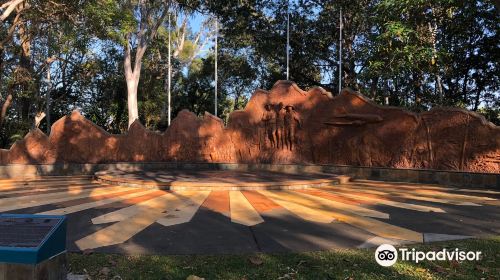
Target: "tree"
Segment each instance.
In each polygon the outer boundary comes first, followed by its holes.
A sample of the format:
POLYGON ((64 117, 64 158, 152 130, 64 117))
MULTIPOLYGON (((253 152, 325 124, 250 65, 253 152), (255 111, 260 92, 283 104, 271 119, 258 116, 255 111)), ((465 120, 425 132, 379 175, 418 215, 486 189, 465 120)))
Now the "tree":
POLYGON ((48 130, 51 122, 78 107, 86 117, 113 133, 125 132, 131 122, 138 118, 150 129, 161 130, 166 129, 167 59, 167 42, 169 27, 172 38, 172 115, 187 107, 199 115, 213 111, 214 61, 212 54, 213 20, 217 17, 220 28, 218 62, 219 116, 225 119, 231 111, 243 108, 255 88, 270 88, 277 80, 286 78, 286 32, 287 4, 290 11, 290 78, 302 87, 321 86, 334 93, 338 92, 339 10, 343 10, 343 85, 357 89, 379 103, 405 107, 414 111, 428 110, 436 106, 456 106, 480 112, 489 120, 500 124, 498 105, 500 81, 498 42, 500 26, 498 8, 490 1, 460 0, 429 1, 363 0, 359 1, 309 0, 292 1, 280 0, 216 1, 182 0, 169 2, 165 0, 91 0, 83 1, 61 0, 2 0, 0 4, 0 146, 7 147, 33 127, 48 130), (171 21, 169 25, 164 13, 170 13, 171 21), (50 73, 50 86, 46 78, 50 73))
MULTIPOLYGON (((222 19, 223 50, 246 54, 247 60, 262 82, 261 87, 268 87, 277 79, 283 79, 285 63, 285 44, 286 5, 290 2, 291 78, 303 87, 318 85, 337 93, 339 30, 338 18, 341 7, 343 12, 343 85, 359 90, 381 103, 405 107, 417 111, 428 110, 434 106, 451 105, 476 110, 482 106, 490 108, 498 97, 498 52, 492 51, 497 47, 499 39, 498 8, 488 1, 398 1, 394 0, 332 1, 318 1, 314 0, 294 1, 277 0, 273 1, 218 1, 207 4, 208 9, 222 19)), ((495 117, 492 121, 500 123, 499 117, 495 117)))
MULTIPOLYGON (((188 70, 195 59, 204 54, 205 48, 209 42, 213 40, 215 33, 213 20, 207 19, 202 22, 197 32, 192 31, 188 22, 191 16, 191 11, 182 10, 178 8, 174 8, 170 23, 165 23, 159 30, 157 39, 153 42, 151 54, 149 60, 154 66, 154 68, 161 77, 176 76, 179 71, 188 70), (168 42, 169 30, 171 38, 171 59, 174 66, 169 75, 168 70, 168 42)), ((164 130, 168 125, 167 117, 168 111, 167 103, 168 85, 168 80, 166 77, 163 82, 164 88, 165 98, 162 102, 160 117, 161 127, 164 130)))
POLYGON ((142 65, 142 59, 146 51, 148 45, 156 35, 168 12, 170 5, 170 1, 153 1, 139 0, 135 8, 130 1, 126 7, 131 11, 136 12, 138 18, 136 32, 129 30, 125 36, 124 71, 127 87, 128 120, 129 126, 139 117, 137 102, 137 93, 142 65), (134 46, 135 50, 134 60, 132 59, 133 51, 134 46))
MULTIPOLYGON (((106 30, 101 36, 113 39, 124 45, 124 73, 127 89, 128 122, 130 126, 135 120, 139 118, 138 101, 138 89, 140 81, 143 59, 147 50, 154 42, 169 12, 173 14, 175 19, 181 11, 189 13, 190 9, 194 7, 190 0, 184 1, 178 1, 174 6, 173 1, 167 0, 145 1, 147 0, 127 1, 124 2, 108 0, 104 3, 96 3, 89 11, 91 19, 97 19, 94 30, 99 34, 100 30, 106 30)), ((187 15, 185 20, 179 29, 179 33, 173 55, 175 57, 179 55, 185 47, 187 30, 187 15)), ((198 41, 201 38, 197 37, 194 41, 193 46, 197 47, 198 41)), ((195 48, 192 53, 197 53, 195 48)))
POLYGON ((11 0, 4 3, 0 6, 0 22, 4 32, 0 40, 0 80, 4 79, 6 86, 1 90, 7 93, 0 115, 0 125, 5 123, 10 105, 20 105, 19 116, 25 125, 30 121, 34 127, 41 119, 40 109, 41 85, 41 72, 48 69, 47 65, 54 60, 42 51, 48 44, 42 45, 38 43, 47 37, 45 30, 51 31, 65 22, 70 22, 74 23, 73 19, 77 17, 78 13, 76 5, 73 1, 58 0, 54 1, 22 0, 24 1, 11 0), (4 57, 9 58, 4 61, 4 57))

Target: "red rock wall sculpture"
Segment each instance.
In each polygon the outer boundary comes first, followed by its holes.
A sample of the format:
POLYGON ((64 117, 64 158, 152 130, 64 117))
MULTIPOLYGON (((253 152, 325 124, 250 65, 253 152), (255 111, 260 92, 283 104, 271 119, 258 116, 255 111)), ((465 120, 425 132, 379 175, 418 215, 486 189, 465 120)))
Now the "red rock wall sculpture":
POLYGON ((460 109, 436 109, 420 114, 411 113, 400 108, 379 106, 360 94, 346 89, 337 98, 320 88, 303 91, 292 82, 278 81, 270 91, 256 90, 245 109, 231 113, 226 128, 221 119, 207 113, 201 118, 186 110, 180 112, 166 132, 162 134, 150 131, 136 121, 125 135, 111 135, 85 118, 76 111, 54 123, 49 137, 39 130, 33 130, 22 140, 18 141, 8 150, 0 150, 0 164, 15 164, 90 163, 161 161, 251 163, 284 163, 329 164, 407 168, 417 168, 500 173, 500 128, 488 122, 478 114, 460 109))

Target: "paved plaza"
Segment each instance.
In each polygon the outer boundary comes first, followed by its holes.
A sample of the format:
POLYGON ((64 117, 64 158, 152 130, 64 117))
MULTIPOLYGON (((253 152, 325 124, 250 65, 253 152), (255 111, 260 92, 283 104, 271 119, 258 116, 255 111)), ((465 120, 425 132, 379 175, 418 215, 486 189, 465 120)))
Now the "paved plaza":
MULTIPOLYGON (((63 176, 32 179, 0 179, 0 213, 23 213, 59 215, 68 215, 68 250, 73 251, 93 250, 99 252, 130 254, 218 254, 264 252, 310 251, 337 248, 355 248, 372 247, 382 243, 404 244, 487 236, 500 234, 500 191, 442 186, 357 180, 344 184, 337 183, 300 186, 292 189, 257 189, 225 190, 220 188, 175 190, 110 184, 89 176, 63 176)), ((238 185, 237 179, 247 182, 252 175, 214 171, 207 177, 218 178, 238 185)), ((270 177, 261 176, 271 181, 302 180, 304 176, 295 177, 288 174, 281 174, 282 179, 276 174, 270 177)), ((184 180, 194 182, 186 176, 183 172, 184 180)), ((326 180, 329 176, 317 175, 326 180)))

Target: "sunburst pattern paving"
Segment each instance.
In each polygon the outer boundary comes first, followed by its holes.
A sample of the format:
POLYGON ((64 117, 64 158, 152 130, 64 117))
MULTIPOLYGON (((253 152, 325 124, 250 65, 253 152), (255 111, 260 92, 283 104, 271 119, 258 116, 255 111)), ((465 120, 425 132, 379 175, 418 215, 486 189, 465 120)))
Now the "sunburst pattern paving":
POLYGON ((70 177, 47 177, 35 179, 0 179, 0 213, 29 213, 68 215, 68 249, 73 250, 93 250, 105 252, 182 254, 187 253, 223 253, 303 251, 343 247, 368 247, 388 242, 399 244, 500 234, 500 192, 432 185, 419 185, 358 180, 344 184, 313 187, 289 190, 268 190, 264 189, 231 191, 223 190, 193 190, 175 191, 111 185, 96 181, 91 177, 74 176, 70 177))

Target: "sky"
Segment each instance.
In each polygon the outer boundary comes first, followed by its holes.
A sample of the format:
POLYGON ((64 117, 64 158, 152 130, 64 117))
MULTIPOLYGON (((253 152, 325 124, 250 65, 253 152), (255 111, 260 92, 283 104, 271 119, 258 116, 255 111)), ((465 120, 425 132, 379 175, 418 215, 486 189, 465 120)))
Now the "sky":
MULTIPOLYGON (((203 21, 207 19, 207 15, 204 15, 200 13, 196 12, 193 17, 189 20, 189 23, 194 33, 198 32, 202 26, 203 21)), ((212 40, 205 46, 203 51, 202 51, 200 56, 203 57, 207 56, 211 49, 214 45, 214 41, 212 40)))

